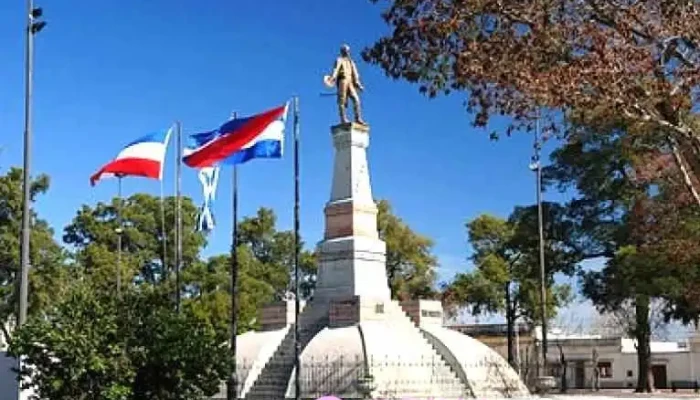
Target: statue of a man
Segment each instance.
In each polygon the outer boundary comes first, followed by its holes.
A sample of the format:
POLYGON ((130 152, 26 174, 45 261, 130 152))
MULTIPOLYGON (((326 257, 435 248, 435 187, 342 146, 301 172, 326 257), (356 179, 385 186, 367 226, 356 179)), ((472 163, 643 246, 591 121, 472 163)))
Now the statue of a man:
POLYGON ((340 47, 340 55, 336 60, 332 73, 324 78, 324 82, 329 86, 335 85, 337 89, 337 101, 341 123, 349 123, 346 113, 348 98, 352 99, 355 122, 365 124, 362 118, 360 101, 358 91, 365 90, 360 81, 359 74, 356 65, 350 56, 350 50, 349 45, 345 44, 340 47))

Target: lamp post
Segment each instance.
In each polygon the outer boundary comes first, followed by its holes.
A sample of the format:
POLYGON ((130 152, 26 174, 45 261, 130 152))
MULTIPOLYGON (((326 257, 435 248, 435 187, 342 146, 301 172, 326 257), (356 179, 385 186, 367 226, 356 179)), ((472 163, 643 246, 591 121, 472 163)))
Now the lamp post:
POLYGON ((38 20, 43 16, 42 8, 34 8, 33 0, 27 0, 27 14, 25 68, 25 113, 23 179, 23 200, 21 254, 21 270, 19 284, 19 304, 18 327, 26 322, 28 295, 28 279, 30 264, 30 239, 31 197, 30 192, 31 180, 30 176, 32 120, 31 115, 32 84, 33 74, 33 36, 45 27, 46 22, 38 20))
MULTIPOLYGON (((27 321, 28 285, 30 262, 30 254, 31 214, 31 193, 30 189, 31 183, 30 173, 31 157, 31 140, 32 126, 31 109, 33 66, 33 37, 46 26, 46 22, 38 20, 43 16, 43 9, 34 7, 33 0, 26 0, 27 12, 25 63, 25 114, 23 168, 23 187, 22 230, 21 250, 21 267, 19 281, 19 310, 17 318, 17 327, 21 326, 27 321)), ((18 383, 17 398, 21 399, 22 392, 21 383, 18 383)), ((21 357, 17 366, 21 370, 21 357)))
POLYGON ((530 166, 530 169, 536 173, 536 197, 538 212, 539 259, 540 281, 541 333, 542 337, 541 342, 541 354, 542 360, 540 373, 540 377, 547 375, 546 371, 547 361, 547 331, 546 278, 544 237, 543 224, 542 189, 542 170, 540 158, 540 154, 542 145, 539 116, 537 117, 534 141, 534 152, 530 166))

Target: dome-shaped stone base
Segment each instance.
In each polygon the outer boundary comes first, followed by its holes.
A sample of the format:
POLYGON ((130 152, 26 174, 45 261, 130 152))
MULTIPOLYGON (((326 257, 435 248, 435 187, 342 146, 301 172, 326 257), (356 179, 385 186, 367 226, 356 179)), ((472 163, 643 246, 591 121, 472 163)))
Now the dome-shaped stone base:
MULTIPOLYGON (((328 318, 329 304, 310 304, 301 315, 301 369, 300 380, 301 398, 313 399, 332 394, 342 399, 377 398, 444 399, 498 397, 529 397, 530 393, 517 374, 498 353, 471 337, 435 324, 416 326, 395 301, 382 303, 382 318, 365 320, 343 326, 334 326, 328 318)), ((245 333, 237 338, 238 358, 239 397, 249 399, 295 398, 295 386, 293 324, 275 330, 245 333)))

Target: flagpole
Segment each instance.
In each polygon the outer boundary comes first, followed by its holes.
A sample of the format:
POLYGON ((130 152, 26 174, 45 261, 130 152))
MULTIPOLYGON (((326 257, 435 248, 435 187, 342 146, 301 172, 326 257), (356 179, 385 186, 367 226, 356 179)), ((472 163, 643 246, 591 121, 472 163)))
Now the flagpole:
MULTIPOLYGON (((237 165, 234 163, 232 175, 232 223, 231 246, 231 262, 230 266, 231 292, 231 344, 230 348, 232 360, 232 369, 227 389, 227 400, 237 400, 238 396, 237 361, 237 326, 238 324, 237 317, 238 277, 238 254, 237 250, 238 244, 237 236, 238 224, 238 178, 237 165)), ((237 112, 232 112, 231 119, 237 119, 237 112)))
POLYGON ((300 333, 299 321, 300 309, 300 281, 299 260, 301 243, 300 238, 300 226, 299 215, 300 201, 299 178, 299 99, 297 95, 294 98, 294 193, 294 229, 295 251, 294 255, 295 291, 295 334, 294 339, 295 361, 295 399, 300 400, 300 354, 301 350, 299 337, 300 333))
POLYGON ((123 230, 122 207, 122 177, 118 175, 118 194, 117 199, 118 203, 117 208, 117 246, 118 258, 116 276, 116 285, 117 295, 120 296, 121 294, 121 280, 122 258, 122 240, 123 230))
POLYGON ((167 233, 166 229, 165 208, 164 186, 164 182, 161 175, 160 186, 160 203, 161 223, 162 245, 162 271, 161 282, 164 282, 168 276, 167 267, 167 233))
POLYGON ((182 127, 179 121, 177 123, 177 133, 176 144, 177 148, 176 175, 176 251, 175 269, 176 301, 176 309, 178 313, 180 312, 181 298, 181 287, 180 274, 182 259, 182 211, 181 190, 182 140, 182 127))

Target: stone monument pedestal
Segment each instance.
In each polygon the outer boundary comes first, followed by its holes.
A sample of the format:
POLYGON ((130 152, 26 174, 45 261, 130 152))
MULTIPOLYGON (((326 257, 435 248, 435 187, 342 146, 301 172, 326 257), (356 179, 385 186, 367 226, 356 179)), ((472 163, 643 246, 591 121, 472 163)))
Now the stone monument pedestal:
POLYGON ((355 296, 390 300, 390 293, 386 275, 385 257, 386 249, 385 243, 379 239, 377 227, 377 208, 372 195, 366 153, 369 142, 369 126, 352 123, 335 125, 331 129, 335 151, 335 161, 331 197, 324 210, 326 225, 323 241, 319 243, 320 262, 314 298, 317 302, 336 298, 349 298, 355 296))

